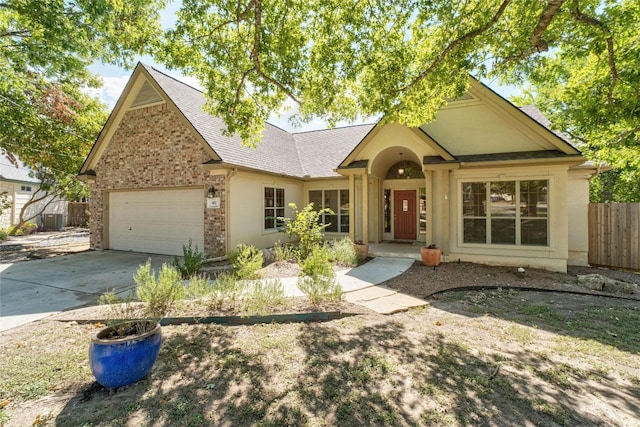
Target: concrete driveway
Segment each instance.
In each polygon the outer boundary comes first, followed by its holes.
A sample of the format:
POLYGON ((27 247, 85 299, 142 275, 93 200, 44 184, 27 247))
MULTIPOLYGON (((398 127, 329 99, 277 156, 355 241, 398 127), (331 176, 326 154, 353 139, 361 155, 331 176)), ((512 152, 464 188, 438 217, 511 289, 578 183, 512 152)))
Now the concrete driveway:
POLYGON ((157 271, 164 262, 173 263, 173 257, 160 255, 115 251, 90 251, 76 254, 32 261, 0 264, 0 331, 8 329, 63 311, 89 305, 96 305, 98 297, 107 290, 115 289, 117 293, 125 292, 134 286, 133 275, 137 268, 151 258, 153 268, 157 271))

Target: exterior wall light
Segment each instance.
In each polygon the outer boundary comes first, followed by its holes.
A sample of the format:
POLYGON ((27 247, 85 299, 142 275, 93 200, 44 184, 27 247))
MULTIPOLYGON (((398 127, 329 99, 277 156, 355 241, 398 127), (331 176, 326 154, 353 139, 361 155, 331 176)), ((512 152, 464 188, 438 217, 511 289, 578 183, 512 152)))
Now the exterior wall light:
POLYGON ((211 199, 214 198, 215 192, 215 188, 212 186, 208 188, 207 198, 211 199))

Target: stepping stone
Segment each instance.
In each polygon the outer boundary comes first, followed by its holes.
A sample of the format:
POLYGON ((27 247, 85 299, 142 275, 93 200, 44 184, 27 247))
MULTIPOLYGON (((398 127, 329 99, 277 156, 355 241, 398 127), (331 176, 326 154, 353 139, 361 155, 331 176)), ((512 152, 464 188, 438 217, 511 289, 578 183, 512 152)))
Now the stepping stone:
POLYGON ((368 301, 360 301, 357 303, 378 313, 387 315, 408 310, 410 308, 428 305, 426 301, 408 295, 398 293, 368 301))
POLYGON ((397 293, 397 291, 377 286, 371 286, 366 288, 346 293, 345 299, 350 302, 354 302, 369 301, 380 298, 389 296, 397 293))

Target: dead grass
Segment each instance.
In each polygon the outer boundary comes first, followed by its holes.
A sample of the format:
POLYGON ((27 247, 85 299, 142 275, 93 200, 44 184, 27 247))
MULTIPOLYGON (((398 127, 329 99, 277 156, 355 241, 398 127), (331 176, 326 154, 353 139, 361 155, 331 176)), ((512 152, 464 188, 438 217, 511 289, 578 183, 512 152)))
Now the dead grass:
POLYGON ((386 316, 369 313, 322 323, 300 323, 242 326, 192 325, 164 326, 164 340, 158 362, 149 377, 131 386, 109 391, 96 387, 87 365, 86 351, 90 335, 97 329, 91 325, 69 324, 46 320, 0 334, 0 402, 6 402, 0 413, 7 425, 107 426, 120 425, 189 426, 230 425, 290 426, 355 425, 634 425, 640 412, 640 341, 636 330, 640 314, 640 303, 600 297, 535 292, 494 290, 446 293, 431 301, 432 307, 386 316), (40 383, 38 390, 25 393, 25 384, 40 383), (46 369, 31 368, 47 359, 46 369))

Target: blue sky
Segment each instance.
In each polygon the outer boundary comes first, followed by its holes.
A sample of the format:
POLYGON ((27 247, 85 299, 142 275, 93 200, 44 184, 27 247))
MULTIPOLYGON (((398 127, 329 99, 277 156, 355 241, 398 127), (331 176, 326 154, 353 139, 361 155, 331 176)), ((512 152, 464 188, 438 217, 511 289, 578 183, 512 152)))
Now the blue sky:
MULTIPOLYGON (((102 89, 94 91, 96 95, 112 109, 117 101, 130 77, 133 70, 99 63, 94 63, 90 68, 91 71, 101 76, 104 82, 102 89)), ((288 122, 288 116, 278 117, 274 114, 269 120, 269 122, 283 129, 290 131, 301 131, 327 128, 326 124, 319 119, 295 128, 288 122)), ((197 80, 191 77, 185 77, 174 71, 170 71, 159 64, 155 63, 152 57, 148 56, 143 56, 136 59, 136 62, 140 61, 164 72, 192 86, 199 87, 197 80)), ((165 9, 161 14, 161 22, 164 29, 172 28, 175 23, 175 15, 181 5, 181 0, 170 0, 165 9)), ((488 86, 502 96, 508 99, 509 97, 520 93, 519 88, 510 85, 506 86, 499 85, 496 81, 489 82, 483 81, 488 86)))

